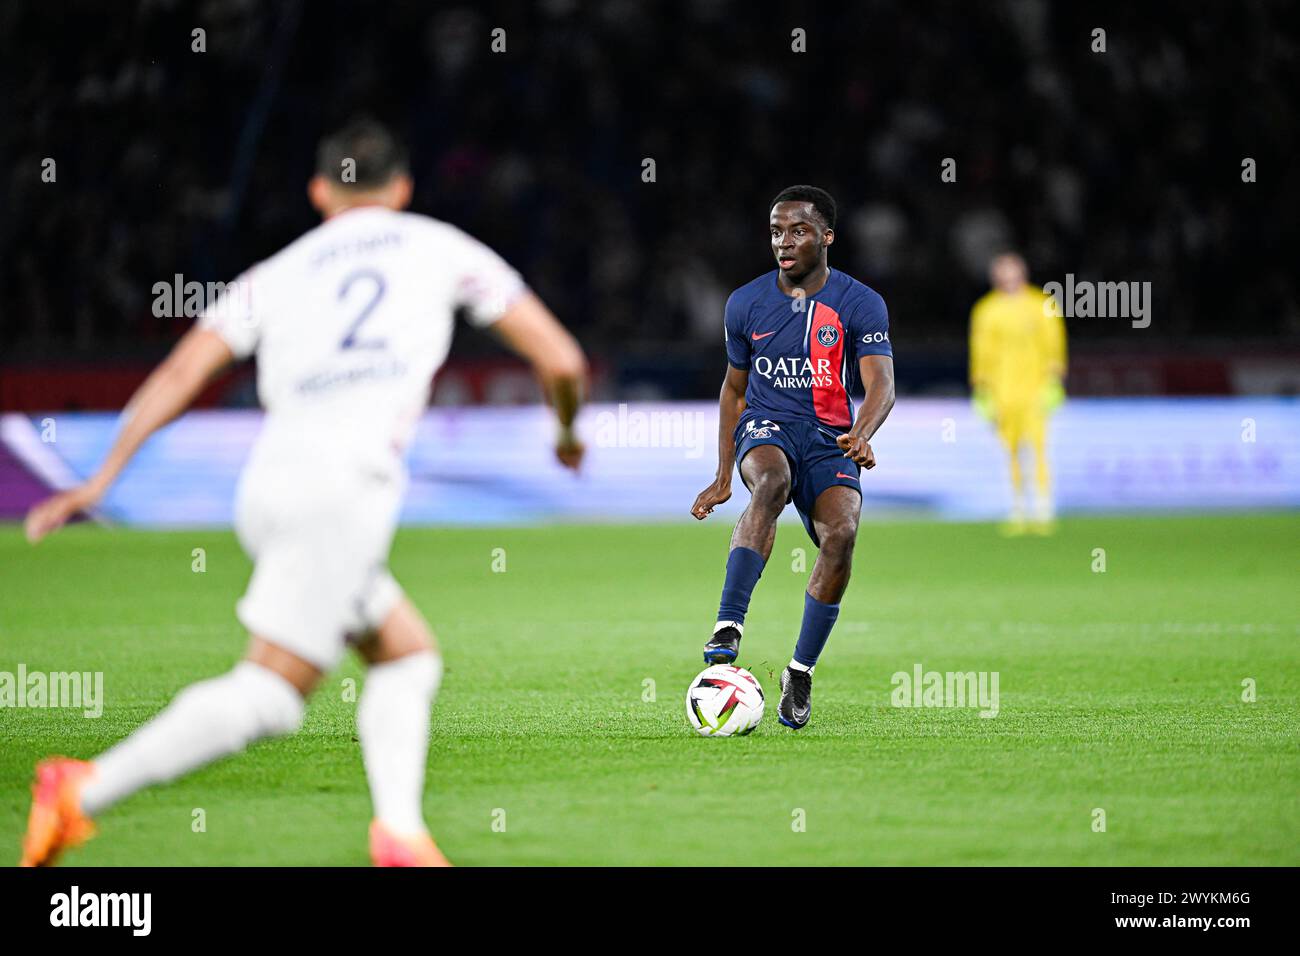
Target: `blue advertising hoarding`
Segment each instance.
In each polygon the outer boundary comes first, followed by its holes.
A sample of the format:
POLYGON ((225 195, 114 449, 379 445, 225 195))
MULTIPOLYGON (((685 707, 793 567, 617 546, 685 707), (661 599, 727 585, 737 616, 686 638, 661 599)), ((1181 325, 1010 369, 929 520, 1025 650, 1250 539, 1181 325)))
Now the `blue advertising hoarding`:
MULTIPOLYGON (((548 411, 539 407, 430 408, 420 422, 408 455, 412 479, 402 517, 409 524, 520 524, 561 521, 686 521, 693 498, 712 478, 716 457, 717 406, 714 402, 596 405, 585 410, 579 424, 590 453, 577 477, 558 466, 550 451, 555 426, 548 411)), ((1300 508, 1300 399, 1078 399, 1067 402, 1050 425, 1050 455, 1061 514, 1164 510, 1279 509, 1300 508)), ((880 465, 862 477, 866 515, 972 520, 1000 518, 1008 509, 1007 460, 991 428, 962 400, 901 399, 873 443, 880 465)), ((148 442, 103 503, 102 518, 135 527, 229 526, 237 476, 262 422, 258 411, 208 411, 189 413, 148 442)), ((109 447, 118 421, 115 414, 60 413, 0 418, 0 437, 12 468, 26 471, 26 481, 0 483, 9 518, 22 511, 10 488, 60 487, 88 475, 109 447)), ((717 511, 723 517, 738 515, 748 497, 737 479, 733 499, 717 511)))

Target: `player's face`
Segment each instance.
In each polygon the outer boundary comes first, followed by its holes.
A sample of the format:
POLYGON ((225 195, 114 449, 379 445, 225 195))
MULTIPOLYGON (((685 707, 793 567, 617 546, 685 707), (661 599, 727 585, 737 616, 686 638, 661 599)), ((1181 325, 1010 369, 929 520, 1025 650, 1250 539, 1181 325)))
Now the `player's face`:
POLYGON ((770 234, 773 253, 784 278, 796 285, 820 264, 824 264, 827 246, 833 242, 834 231, 822 228, 821 219, 810 202, 786 201, 773 206, 770 216, 770 234))
POLYGON ((1027 268, 1023 260, 1018 255, 1003 255, 997 257, 990 266, 990 276, 992 284, 1001 291, 1009 293, 1016 292, 1027 283, 1027 268))

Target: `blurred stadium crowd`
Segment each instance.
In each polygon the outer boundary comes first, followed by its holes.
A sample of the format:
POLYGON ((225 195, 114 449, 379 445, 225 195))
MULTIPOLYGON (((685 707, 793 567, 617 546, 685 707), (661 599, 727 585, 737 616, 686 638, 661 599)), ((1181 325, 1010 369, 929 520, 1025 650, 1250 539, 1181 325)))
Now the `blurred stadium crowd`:
MULTIPOLYGON (((1286 2, 1093 6, 1035 1, 770 5, 728 1, 456 4, 143 0, 129 5, 73 1, 0 6, 8 114, 0 263, 6 294, 0 312, 0 351, 8 362, 155 358, 188 322, 152 315, 153 285, 178 273, 200 281, 227 279, 315 224, 303 193, 320 133, 362 111, 389 121, 411 142, 418 210, 458 223, 505 254, 599 358, 688 381, 673 393, 710 395, 721 373, 720 316, 728 290, 772 267, 764 227, 769 197, 793 182, 816 182, 836 194, 841 212, 832 262, 879 289, 889 303, 899 357, 960 354, 989 255, 1008 245, 1024 250, 1036 281, 1076 277, 1153 283, 1153 324, 1135 331, 1124 320, 1084 319, 1070 325, 1071 344, 1182 351, 1300 344, 1297 185, 1289 170, 1297 150, 1297 37, 1286 2), (1242 158, 1258 161, 1258 183, 1242 183, 1242 158), (943 158, 957 160, 957 182, 940 182, 943 158), (807 53, 791 52, 792 29, 807 30, 807 53), (505 28, 506 53, 490 51, 492 28, 505 28), (41 182, 43 158, 57 160, 57 182, 41 182), (1107 53, 1092 52, 1094 27, 1106 29, 1107 53), (643 158, 655 160, 655 183, 642 182, 643 158), (204 28, 206 52, 192 52, 194 28, 204 28)), ((471 356, 488 344, 466 331, 456 353, 471 356)))

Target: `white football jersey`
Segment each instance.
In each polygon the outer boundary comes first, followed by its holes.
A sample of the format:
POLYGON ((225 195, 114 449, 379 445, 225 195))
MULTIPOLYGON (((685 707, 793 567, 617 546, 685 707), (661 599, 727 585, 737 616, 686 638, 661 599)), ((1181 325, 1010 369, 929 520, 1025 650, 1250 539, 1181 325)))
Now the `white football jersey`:
POLYGON ((420 215, 369 206, 349 209, 323 222, 275 255, 243 272, 199 319, 199 325, 220 335, 238 359, 257 354, 258 395, 268 414, 254 456, 281 467, 341 459, 383 468, 398 464, 416 421, 427 403, 432 378, 444 361, 452 341, 455 309, 465 307, 471 322, 481 327, 492 324, 527 290, 520 276, 493 251, 454 226, 420 215))

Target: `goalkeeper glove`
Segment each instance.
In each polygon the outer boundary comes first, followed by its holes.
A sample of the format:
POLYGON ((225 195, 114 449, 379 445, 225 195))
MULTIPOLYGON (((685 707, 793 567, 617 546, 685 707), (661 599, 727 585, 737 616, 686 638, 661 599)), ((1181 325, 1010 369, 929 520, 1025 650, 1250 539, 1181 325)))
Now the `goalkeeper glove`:
POLYGON ((1062 381, 1058 378, 1053 378, 1044 386, 1043 393, 1043 402, 1045 410, 1050 413, 1056 410, 1061 404, 1065 396, 1062 381))

